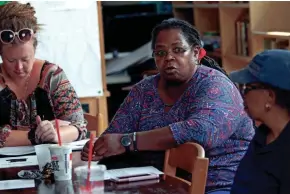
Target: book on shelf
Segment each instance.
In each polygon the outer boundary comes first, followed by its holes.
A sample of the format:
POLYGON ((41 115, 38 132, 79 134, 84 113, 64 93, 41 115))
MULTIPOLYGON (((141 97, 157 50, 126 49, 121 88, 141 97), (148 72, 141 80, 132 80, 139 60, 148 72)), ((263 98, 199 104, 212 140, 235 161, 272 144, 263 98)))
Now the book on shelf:
POLYGON ((236 54, 242 56, 249 56, 250 52, 250 30, 249 15, 248 11, 245 11, 238 17, 235 23, 236 37, 236 54))

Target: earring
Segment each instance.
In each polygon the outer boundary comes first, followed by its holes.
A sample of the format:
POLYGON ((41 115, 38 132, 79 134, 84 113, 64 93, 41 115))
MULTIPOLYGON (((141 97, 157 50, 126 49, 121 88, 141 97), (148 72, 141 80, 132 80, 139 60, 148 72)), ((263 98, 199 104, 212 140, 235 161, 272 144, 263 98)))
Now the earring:
POLYGON ((271 109, 271 105, 267 103, 266 105, 265 103, 265 107, 266 111, 269 111, 271 109))

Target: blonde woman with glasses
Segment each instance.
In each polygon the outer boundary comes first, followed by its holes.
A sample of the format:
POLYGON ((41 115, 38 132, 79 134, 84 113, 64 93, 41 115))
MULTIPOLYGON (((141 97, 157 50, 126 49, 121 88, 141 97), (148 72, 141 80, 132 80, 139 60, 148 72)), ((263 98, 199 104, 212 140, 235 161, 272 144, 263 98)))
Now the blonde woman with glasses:
POLYGON ((81 139, 86 135, 86 123, 84 119, 82 108, 75 91, 71 85, 64 72, 60 67, 47 61, 34 58, 37 45, 36 33, 39 31, 39 25, 35 16, 35 9, 29 4, 23 4, 16 2, 10 2, 0 7, 0 55, 3 62, 0 67, 0 147, 9 146, 19 146, 44 143, 57 143, 57 138, 54 120, 59 118, 60 122, 60 134, 64 142, 69 142, 81 139))

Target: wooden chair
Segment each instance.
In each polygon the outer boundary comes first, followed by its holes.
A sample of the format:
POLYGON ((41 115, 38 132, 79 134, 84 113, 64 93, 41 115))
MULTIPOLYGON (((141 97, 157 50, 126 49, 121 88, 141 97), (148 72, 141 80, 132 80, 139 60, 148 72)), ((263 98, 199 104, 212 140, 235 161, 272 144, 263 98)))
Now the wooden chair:
POLYGON ((87 123, 87 131, 88 129, 89 133, 93 133, 96 136, 102 135, 101 134, 104 130, 104 122, 103 115, 100 113, 96 116, 91 115, 86 113, 84 113, 84 118, 86 119, 87 123))
POLYGON ((165 176, 171 176, 177 178, 186 183, 190 185, 189 192, 191 194, 205 194, 206 179, 207 180, 208 165, 209 163, 208 158, 205 158, 205 152, 202 146, 198 144, 194 143, 186 143, 177 147, 166 151, 165 159, 164 164, 164 172, 165 176), (192 179, 191 183, 187 181, 176 176, 176 168, 182 169, 192 174, 192 179))

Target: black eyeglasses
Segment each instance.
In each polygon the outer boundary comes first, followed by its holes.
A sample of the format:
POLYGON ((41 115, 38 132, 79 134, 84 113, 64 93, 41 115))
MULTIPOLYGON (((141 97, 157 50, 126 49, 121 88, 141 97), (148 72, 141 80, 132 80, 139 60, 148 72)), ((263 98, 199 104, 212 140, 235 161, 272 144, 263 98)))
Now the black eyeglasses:
POLYGON ((30 41, 33 35, 34 34, 32 29, 25 28, 18 31, 19 32, 14 32, 11 30, 4 30, 0 31, 0 41, 4 44, 9 44, 13 42, 16 36, 18 37, 18 38, 21 42, 25 42, 30 41))
POLYGON ((184 53, 192 47, 187 48, 177 47, 174 48, 169 50, 165 50, 159 49, 161 50, 154 50, 152 54, 152 57, 158 58, 162 58, 167 56, 169 53, 170 52, 175 55, 181 54, 184 53))
POLYGON ((239 88, 241 94, 244 95, 245 95, 249 92, 253 90, 268 89, 268 87, 260 85, 240 85, 239 88))

